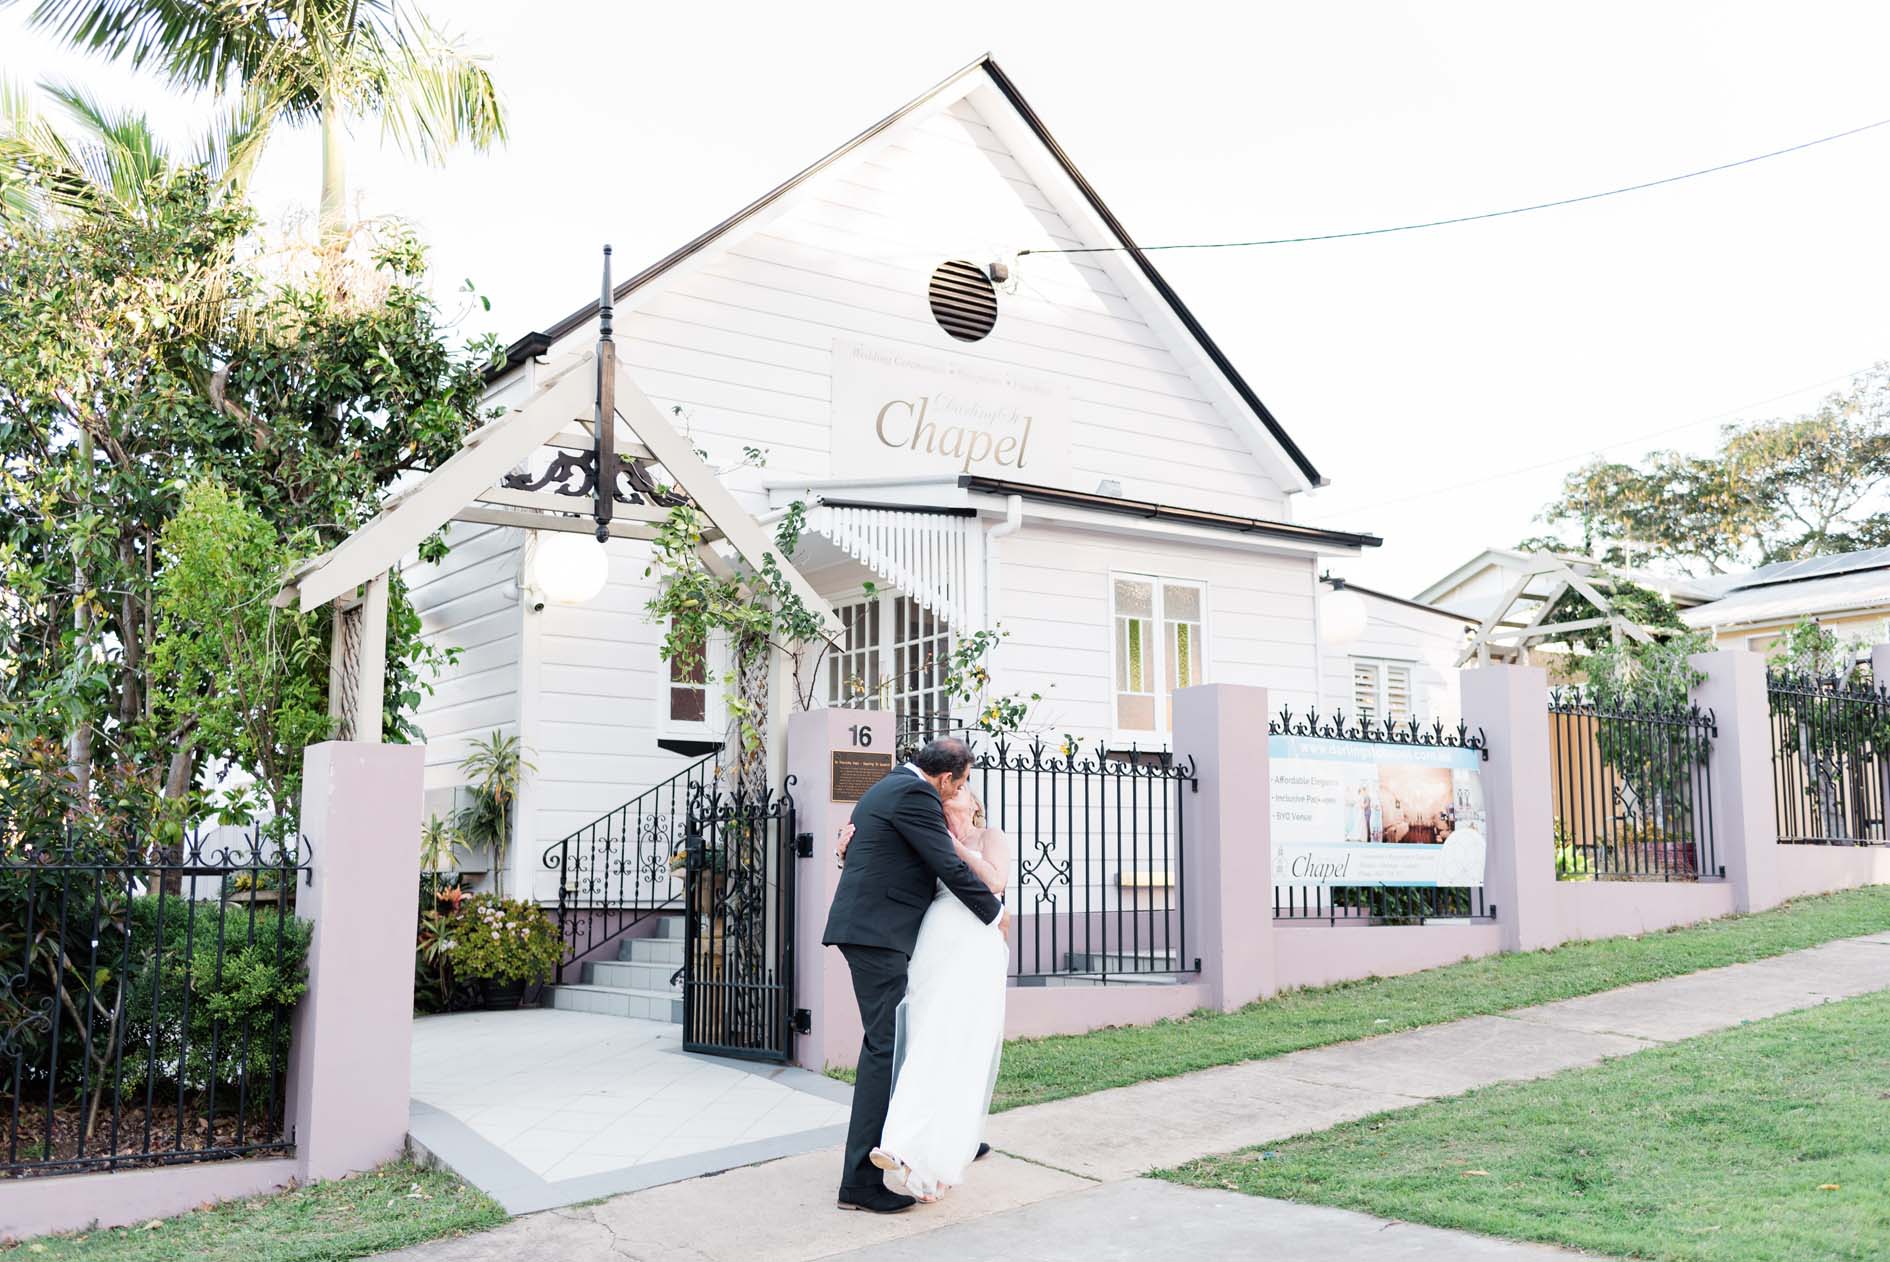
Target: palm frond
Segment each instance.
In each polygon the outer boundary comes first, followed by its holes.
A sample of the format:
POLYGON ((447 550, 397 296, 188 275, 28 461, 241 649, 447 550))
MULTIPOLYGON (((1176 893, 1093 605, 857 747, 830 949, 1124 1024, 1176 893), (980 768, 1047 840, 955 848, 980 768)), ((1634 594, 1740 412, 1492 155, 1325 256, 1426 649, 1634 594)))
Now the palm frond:
POLYGON ((30 90, 15 81, 0 75, 0 213, 13 223, 39 222, 61 209, 81 209, 96 202, 98 191, 89 176, 84 156, 36 107, 30 90))
POLYGON ((166 176, 174 167, 170 156, 142 112, 109 110, 83 89, 71 84, 42 83, 41 89, 72 116, 85 140, 79 157, 90 180, 122 208, 136 207, 149 182, 166 176))
POLYGON ((220 112, 193 148, 192 161, 239 198, 246 195, 248 185, 274 122, 281 112, 276 102, 257 90, 245 93, 238 103, 220 112))
POLYGON ((270 11, 278 6, 253 3, 222 3, 217 0, 40 0, 30 18, 31 25, 49 30, 74 47, 142 68, 151 65, 176 85, 222 90, 233 75, 246 80, 276 37, 270 11))
POLYGON ((440 162, 448 151, 465 143, 482 150, 506 140, 504 105, 480 55, 473 54, 417 12, 403 8, 394 12, 392 22, 367 24, 362 28, 360 55, 376 67, 382 132, 407 154, 427 161, 440 162))

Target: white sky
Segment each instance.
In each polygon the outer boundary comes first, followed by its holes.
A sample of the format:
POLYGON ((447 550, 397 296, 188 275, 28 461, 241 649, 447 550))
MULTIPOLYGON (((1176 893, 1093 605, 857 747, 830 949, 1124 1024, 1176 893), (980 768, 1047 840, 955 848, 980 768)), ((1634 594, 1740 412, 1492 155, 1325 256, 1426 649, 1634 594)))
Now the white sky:
MULTIPOLYGON (((495 155, 458 154, 444 171, 412 166, 365 135, 354 151, 353 190, 360 212, 409 217, 432 245, 442 295, 469 276, 494 304, 464 326, 511 339, 558 318, 591 296, 603 240, 626 271, 667 252, 989 48, 1131 232, 1144 244, 1302 234, 1401 223, 1586 193, 1728 161, 1890 117, 1881 59, 1890 42, 1890 6, 1863 3, 1289 4, 752 3, 654 5, 556 0, 427 0, 427 8, 488 54, 511 111, 512 142, 495 155)), ((1339 569, 1361 582, 1408 595, 1482 548, 1539 532, 1532 516, 1590 451, 1630 460, 1654 445, 1704 447, 1721 419, 1791 414, 1890 351, 1884 280, 1890 259, 1890 128, 1736 171, 1575 208, 1377 239, 1157 256, 1157 264, 1333 486, 1297 502, 1300 519, 1381 533, 1387 546, 1339 569)), ((0 74, 79 79, 110 100, 143 105, 180 137, 204 108, 29 34, 19 5, 0 12, 0 74)), ((313 132, 278 139, 255 185, 258 202, 275 221, 311 213, 320 169, 313 132)))

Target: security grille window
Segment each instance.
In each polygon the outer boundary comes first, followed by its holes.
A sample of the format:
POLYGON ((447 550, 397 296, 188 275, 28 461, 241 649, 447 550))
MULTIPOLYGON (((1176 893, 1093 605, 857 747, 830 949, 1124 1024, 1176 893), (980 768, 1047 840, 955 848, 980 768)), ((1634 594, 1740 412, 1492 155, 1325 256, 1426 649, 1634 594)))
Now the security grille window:
POLYGON ((1408 719, 1412 712, 1411 664, 1406 663, 1354 658, 1353 663, 1353 709, 1361 719, 1374 722, 1387 718, 1397 722, 1408 719))
POLYGON ((950 710, 945 682, 951 645, 950 631, 946 621, 903 594, 844 605, 836 610, 845 630, 845 649, 831 658, 827 683, 830 706, 890 710, 904 722, 944 721, 950 710))
POLYGON ((1113 583, 1113 623, 1115 670, 1115 724, 1117 732, 1127 736, 1164 734, 1172 730, 1172 693, 1205 681, 1205 643, 1203 635, 1204 592, 1200 585, 1146 576, 1117 576, 1113 583))

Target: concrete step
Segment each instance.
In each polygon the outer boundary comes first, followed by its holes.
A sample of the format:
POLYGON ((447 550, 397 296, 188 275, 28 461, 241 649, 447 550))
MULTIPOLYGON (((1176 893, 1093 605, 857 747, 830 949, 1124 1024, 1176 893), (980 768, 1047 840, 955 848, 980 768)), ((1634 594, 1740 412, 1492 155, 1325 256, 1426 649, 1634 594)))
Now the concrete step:
POLYGON ((673 987, 670 980, 680 964, 645 962, 614 962, 601 961, 586 963, 582 970, 583 984, 622 989, 673 992, 680 995, 680 978, 673 987))
POLYGON ((684 942, 679 938, 635 938, 621 941, 618 951, 619 962, 666 965, 672 972, 684 962, 684 942))
POLYGON ((683 915, 660 915, 657 920, 657 928, 654 936, 660 939, 684 940, 685 928, 683 915))
POLYGON ((680 1024, 683 1018, 683 1000, 680 994, 662 990, 647 990, 583 984, 553 986, 550 991, 552 1008, 562 1010, 661 1021, 680 1024))

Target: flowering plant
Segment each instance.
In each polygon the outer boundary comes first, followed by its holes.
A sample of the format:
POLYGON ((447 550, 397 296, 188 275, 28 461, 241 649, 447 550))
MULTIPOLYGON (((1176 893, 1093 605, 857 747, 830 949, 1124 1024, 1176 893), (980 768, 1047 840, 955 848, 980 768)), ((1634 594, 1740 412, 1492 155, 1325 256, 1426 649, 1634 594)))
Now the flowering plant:
POLYGON ((452 973, 457 979, 526 984, 547 980, 559 962, 562 944, 552 919, 534 904, 476 893, 462 899, 456 912, 450 913, 451 927, 442 944, 443 953, 450 957, 452 973))

